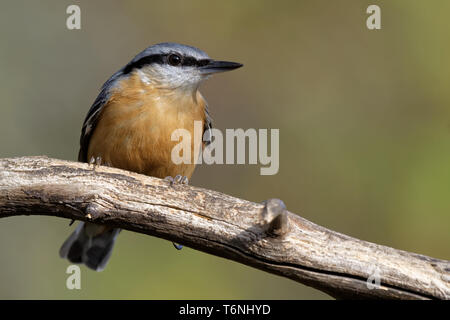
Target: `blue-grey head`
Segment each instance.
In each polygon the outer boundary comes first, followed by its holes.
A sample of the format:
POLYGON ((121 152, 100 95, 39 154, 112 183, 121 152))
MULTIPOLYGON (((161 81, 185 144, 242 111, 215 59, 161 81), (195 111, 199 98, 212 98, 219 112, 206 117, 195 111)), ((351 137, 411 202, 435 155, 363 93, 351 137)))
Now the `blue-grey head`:
POLYGON ((133 72, 137 72, 144 83, 151 84, 159 88, 190 90, 196 90, 203 80, 215 73, 223 72, 233 70, 242 66, 242 64, 233 62, 213 60, 203 51, 195 47, 174 43, 161 43, 148 47, 131 60, 122 70, 122 74, 128 74, 133 72))

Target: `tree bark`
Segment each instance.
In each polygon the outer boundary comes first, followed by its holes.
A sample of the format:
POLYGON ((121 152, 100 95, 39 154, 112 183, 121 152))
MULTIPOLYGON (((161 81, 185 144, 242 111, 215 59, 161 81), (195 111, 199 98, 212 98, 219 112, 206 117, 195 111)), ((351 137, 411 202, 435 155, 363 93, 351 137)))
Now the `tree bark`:
POLYGON ((327 293, 336 298, 429 299, 450 299, 450 262, 367 242, 324 228, 288 211, 281 200, 271 199, 262 203, 254 203, 209 190, 180 184, 173 185, 163 180, 117 169, 41 157, 22 157, 18 158, 0 159, 0 218, 19 215, 48 215, 105 224, 166 239, 199 250, 235 261, 294 280, 327 293))

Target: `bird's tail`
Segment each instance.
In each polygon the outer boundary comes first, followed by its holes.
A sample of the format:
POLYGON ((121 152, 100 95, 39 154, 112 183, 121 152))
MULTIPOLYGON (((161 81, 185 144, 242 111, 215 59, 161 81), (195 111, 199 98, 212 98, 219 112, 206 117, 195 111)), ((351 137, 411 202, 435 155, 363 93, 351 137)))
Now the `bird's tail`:
POLYGON ((60 249, 59 253, 62 258, 66 258, 73 263, 83 263, 88 267, 96 271, 102 271, 105 267, 111 255, 115 240, 121 229, 116 229, 87 222, 81 222, 75 230, 63 244, 60 249))

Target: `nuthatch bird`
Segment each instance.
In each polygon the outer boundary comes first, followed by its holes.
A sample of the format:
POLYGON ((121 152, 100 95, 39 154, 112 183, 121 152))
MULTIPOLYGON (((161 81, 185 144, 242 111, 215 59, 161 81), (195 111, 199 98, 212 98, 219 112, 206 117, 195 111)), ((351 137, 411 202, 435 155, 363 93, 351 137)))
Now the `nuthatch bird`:
MULTIPOLYGON (((173 43, 162 43, 148 47, 107 80, 85 118, 80 139, 79 161, 106 165, 160 178, 167 178, 173 183, 187 183, 194 171, 195 161, 190 164, 175 164, 171 158, 171 152, 177 142, 171 139, 172 132, 177 129, 186 129, 194 136, 194 121, 202 121, 204 136, 198 141, 191 140, 192 156, 199 158, 192 151, 202 149, 193 147, 199 144, 204 146, 211 142, 210 131, 212 127, 206 101, 198 90, 200 84, 212 74, 231 70, 241 67, 240 63, 213 60, 202 50, 189 46, 173 43)), ((74 263, 83 263, 90 268, 99 271, 104 269, 110 257, 115 240, 121 229, 85 222, 81 222, 60 249, 60 256, 74 263)))

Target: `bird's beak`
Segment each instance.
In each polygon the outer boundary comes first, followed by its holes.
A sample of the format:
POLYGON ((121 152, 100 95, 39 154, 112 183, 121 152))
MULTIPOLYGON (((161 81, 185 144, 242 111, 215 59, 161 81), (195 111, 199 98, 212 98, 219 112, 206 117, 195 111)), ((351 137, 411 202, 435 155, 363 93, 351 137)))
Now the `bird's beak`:
POLYGON ((234 62, 222 61, 211 60, 208 64, 205 65, 200 67, 201 73, 205 75, 216 73, 230 71, 239 68, 243 66, 243 64, 238 63, 234 62))

